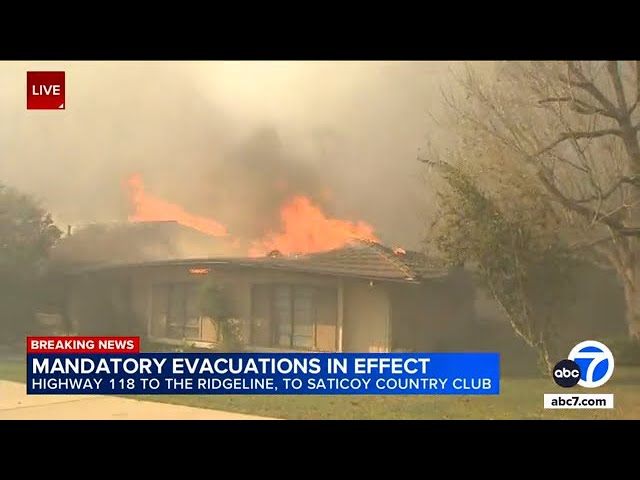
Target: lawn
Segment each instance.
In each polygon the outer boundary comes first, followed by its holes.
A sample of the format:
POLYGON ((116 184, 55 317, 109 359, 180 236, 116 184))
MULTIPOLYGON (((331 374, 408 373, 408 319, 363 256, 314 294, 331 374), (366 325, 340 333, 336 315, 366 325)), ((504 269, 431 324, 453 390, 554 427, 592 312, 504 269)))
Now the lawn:
MULTIPOLYGON (((501 384, 501 394, 497 396, 319 396, 225 395, 135 396, 136 399, 178 404, 287 419, 640 419, 640 368, 620 367, 614 372, 614 376, 604 387, 592 390, 587 393, 615 393, 615 407, 611 410, 543 410, 543 393, 568 393, 568 390, 556 386, 551 378, 503 378, 501 384)), ((0 362, 0 379, 24 382, 26 369, 24 362, 0 362)), ((579 389, 585 394, 587 389, 579 389)))

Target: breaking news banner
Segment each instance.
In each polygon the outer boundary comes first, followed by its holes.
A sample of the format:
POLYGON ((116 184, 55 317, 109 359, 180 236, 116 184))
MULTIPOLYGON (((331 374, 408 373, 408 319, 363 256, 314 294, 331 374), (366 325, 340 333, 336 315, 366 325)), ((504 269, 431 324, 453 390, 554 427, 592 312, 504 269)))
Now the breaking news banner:
POLYGON ((500 391, 500 359, 498 353, 224 353, 140 353, 140 340, 136 337, 27 337, 27 394, 123 394, 132 395, 145 394, 284 394, 425 395, 497 395, 500 391))

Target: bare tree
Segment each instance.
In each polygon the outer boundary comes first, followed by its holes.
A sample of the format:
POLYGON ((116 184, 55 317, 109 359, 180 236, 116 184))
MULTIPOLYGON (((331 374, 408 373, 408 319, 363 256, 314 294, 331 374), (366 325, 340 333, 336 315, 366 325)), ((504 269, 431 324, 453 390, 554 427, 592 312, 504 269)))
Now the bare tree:
POLYGON ((520 167, 525 166, 565 218, 567 235, 573 235, 577 247, 587 248, 593 253, 595 262, 603 260, 616 271, 624 288, 627 310, 628 331, 631 337, 640 338, 640 142, 638 138, 640 127, 640 61, 500 62, 490 76, 484 76, 469 68, 458 78, 463 94, 444 94, 448 109, 455 117, 457 132, 467 148, 475 149, 479 156, 506 155, 520 167))

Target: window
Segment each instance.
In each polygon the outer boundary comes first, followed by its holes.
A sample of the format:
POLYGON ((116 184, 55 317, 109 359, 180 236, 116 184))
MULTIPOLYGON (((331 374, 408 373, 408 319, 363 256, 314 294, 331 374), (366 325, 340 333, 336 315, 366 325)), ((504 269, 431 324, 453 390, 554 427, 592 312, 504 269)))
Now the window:
POLYGON ((273 309, 276 331, 276 342, 279 347, 314 348, 314 327, 313 288, 305 287, 279 285, 274 287, 273 296, 273 309))
POLYGON ((177 283, 154 287, 153 295, 154 295, 153 301, 156 312, 154 312, 154 317, 159 316, 165 319, 165 325, 164 332, 161 336, 174 339, 196 339, 200 338, 200 323, 198 289, 198 285, 191 283, 177 283))
POLYGON ((262 283, 251 285, 251 326, 250 341, 252 345, 263 347, 280 347, 286 349, 297 348, 324 351, 335 351, 337 343, 338 294, 336 287, 324 287, 281 284, 262 283))

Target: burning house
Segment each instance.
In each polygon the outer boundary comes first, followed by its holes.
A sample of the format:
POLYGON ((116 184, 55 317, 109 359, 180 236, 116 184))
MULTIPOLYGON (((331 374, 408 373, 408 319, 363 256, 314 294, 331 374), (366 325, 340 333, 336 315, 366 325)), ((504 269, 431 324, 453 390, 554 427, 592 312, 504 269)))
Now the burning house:
POLYGON ((199 305, 202 286, 207 280, 223 285, 230 298, 232 316, 239 320, 247 346, 256 349, 304 349, 322 351, 389 351, 393 349, 434 350, 473 318, 472 293, 466 296, 470 302, 460 301, 460 276, 435 267, 428 267, 416 252, 397 253, 377 243, 358 241, 341 248, 324 252, 292 256, 274 253, 263 257, 230 257, 169 260, 105 264, 72 268, 65 272, 68 286, 66 314, 74 332, 82 334, 119 334, 134 332, 157 342, 172 343, 192 342, 214 346, 217 340, 215 321, 200 314, 199 305))
POLYGON ((310 199, 301 195, 291 197, 281 208, 280 231, 269 231, 262 238, 245 241, 233 238, 222 223, 192 214, 180 207, 148 194, 138 176, 128 181, 130 197, 134 210, 129 223, 108 228, 85 229, 69 236, 56 249, 53 266, 65 287, 64 316, 69 329, 78 334, 116 334, 135 333, 157 342, 215 345, 218 340, 215 319, 203 315, 201 305, 203 287, 211 283, 224 286, 230 308, 229 314, 239 322, 247 347, 257 349, 302 349, 320 351, 390 351, 394 349, 435 350, 473 320, 473 289, 466 276, 429 263, 423 255, 399 248, 393 249, 383 246, 366 223, 330 218, 310 199))

